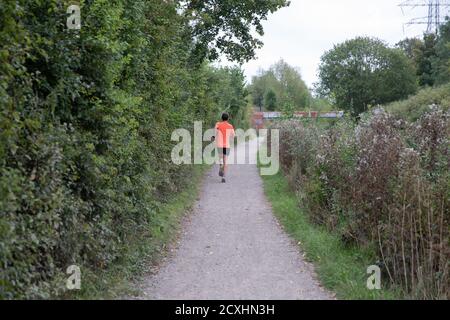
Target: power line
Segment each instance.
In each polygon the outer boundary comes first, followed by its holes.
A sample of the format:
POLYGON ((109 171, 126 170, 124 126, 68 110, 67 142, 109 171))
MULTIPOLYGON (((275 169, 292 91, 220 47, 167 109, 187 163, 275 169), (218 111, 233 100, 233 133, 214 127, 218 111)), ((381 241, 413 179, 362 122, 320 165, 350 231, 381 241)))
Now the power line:
POLYGON ((426 33, 437 33, 441 24, 444 21, 445 17, 450 15, 450 0, 406 0, 399 5, 404 13, 405 8, 409 8, 413 10, 419 7, 428 7, 428 15, 424 17, 415 18, 406 23, 406 25, 427 25, 426 33))

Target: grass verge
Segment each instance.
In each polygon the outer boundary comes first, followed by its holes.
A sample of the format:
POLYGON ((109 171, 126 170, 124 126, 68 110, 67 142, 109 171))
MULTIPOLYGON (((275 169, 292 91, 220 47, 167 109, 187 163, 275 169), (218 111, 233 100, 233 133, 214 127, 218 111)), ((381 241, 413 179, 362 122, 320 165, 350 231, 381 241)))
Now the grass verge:
POLYGON ((166 204, 162 205, 159 209, 157 217, 152 223, 144 227, 142 233, 134 235, 131 241, 125 244, 125 254, 111 267, 106 270, 99 272, 88 271, 82 270, 82 281, 81 290, 74 293, 65 298, 76 299, 114 299, 133 296, 139 294, 139 290, 133 284, 140 280, 148 271, 148 267, 158 261, 165 252, 166 246, 174 240, 177 236, 182 218, 192 207, 197 198, 204 173, 210 166, 202 165, 204 166, 193 166, 193 174, 184 191, 178 194, 166 204))
POLYGON ((290 190, 286 179, 280 171, 276 176, 262 176, 266 196, 271 203, 275 215, 286 231, 301 247, 307 260, 314 263, 316 272, 320 281, 326 288, 335 293, 338 299, 361 300, 386 299, 402 299, 401 293, 393 288, 384 287, 380 290, 368 290, 366 286, 367 280, 370 275, 366 273, 369 266, 375 264, 376 259, 371 250, 354 246, 350 247, 344 245, 338 236, 317 225, 311 223, 305 213, 299 206, 295 193, 290 190))

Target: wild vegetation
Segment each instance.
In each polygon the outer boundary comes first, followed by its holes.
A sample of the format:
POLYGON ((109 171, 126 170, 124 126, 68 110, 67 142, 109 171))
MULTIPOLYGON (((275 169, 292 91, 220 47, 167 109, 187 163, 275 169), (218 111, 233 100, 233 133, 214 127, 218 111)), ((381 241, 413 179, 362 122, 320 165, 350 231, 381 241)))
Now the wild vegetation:
MULTIPOLYGON (((337 107, 349 111, 346 119, 332 122, 284 120, 272 125, 280 130, 280 150, 281 166, 298 203, 313 224, 326 228, 330 233, 339 237, 341 244, 350 248, 361 248, 362 252, 373 252, 373 263, 382 269, 385 288, 400 288, 405 296, 426 299, 448 299, 450 295, 449 283, 450 239, 449 227, 450 217, 450 115, 449 111, 450 49, 449 20, 437 35, 426 34, 423 39, 407 39, 398 44, 396 49, 390 48, 380 40, 368 38, 357 38, 337 45, 323 56, 319 71, 318 93, 337 107), (379 104, 387 104, 383 109, 379 104)), ((295 216, 280 209, 288 227, 295 224, 295 216)), ((298 225, 305 225, 301 212, 297 212, 298 225)), ((343 295, 347 297, 352 288, 342 289, 343 295)), ((314 246, 309 252, 316 253, 322 245, 314 246)), ((321 255, 326 261, 329 255, 324 248, 321 255)), ((331 287, 340 290, 341 286, 334 283, 331 287)), ((311 242, 298 235, 305 242, 311 242)), ((319 266, 325 263, 317 260, 319 266)))
POLYGON ((372 249, 378 255, 378 261, 372 261, 380 266, 390 283, 401 286, 407 294, 420 298, 448 298, 450 293, 449 282, 449 267, 450 255, 448 226, 450 218, 449 170, 450 120, 449 114, 436 107, 426 113, 416 122, 400 121, 380 108, 371 115, 364 115, 362 120, 357 124, 350 120, 343 121, 329 128, 305 122, 287 121, 280 123, 278 127, 281 131, 280 144, 281 164, 293 190, 297 192, 299 202, 306 211, 312 221, 339 235, 343 243, 372 249))
POLYGON ((414 121, 419 119, 422 114, 426 113, 431 105, 439 105, 444 111, 448 111, 450 108, 450 84, 446 84, 441 86, 431 87, 424 87, 415 95, 411 96, 407 99, 391 103, 386 106, 386 110, 400 119, 414 121))
POLYGON ((314 263, 314 268, 321 283, 331 292, 335 293, 337 299, 398 299, 402 297, 401 290, 392 290, 392 287, 384 286, 379 290, 367 290, 367 267, 374 264, 376 260, 376 252, 370 248, 363 248, 346 244, 342 241, 339 234, 326 229, 323 225, 312 223, 309 215, 303 206, 299 209, 298 193, 289 184, 284 174, 280 172, 273 176, 262 176, 265 192, 271 204, 275 215, 283 226, 285 231, 298 243, 302 250, 302 255, 309 261, 314 263))
POLYGON ((213 68, 207 63, 221 52, 236 61, 245 61, 254 56, 254 51, 262 42, 253 36, 252 28, 262 35, 261 22, 268 14, 287 4, 285 0, 256 1, 167 1, 147 0, 81 1, 81 31, 66 28, 68 1, 58 0, 34 1, 1 1, 0 8, 0 255, 0 298, 45 298, 66 295, 65 269, 75 263, 87 274, 94 274, 93 280, 123 257, 141 233, 148 239, 156 236, 149 225, 164 229, 166 216, 160 212, 173 195, 182 191, 192 175, 192 168, 175 166, 170 162, 171 132, 177 128, 191 128, 195 119, 212 126, 222 110, 228 110, 236 123, 245 123, 246 94, 243 75, 239 68, 213 68))

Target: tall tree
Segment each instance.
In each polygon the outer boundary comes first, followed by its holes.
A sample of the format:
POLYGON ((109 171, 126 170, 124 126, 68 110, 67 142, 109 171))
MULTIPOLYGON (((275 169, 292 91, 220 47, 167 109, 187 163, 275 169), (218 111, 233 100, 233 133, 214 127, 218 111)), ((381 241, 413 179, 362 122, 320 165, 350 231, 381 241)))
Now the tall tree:
POLYGON ((422 48, 424 44, 423 40, 419 38, 406 38, 396 44, 396 47, 404 51, 405 54, 417 65, 418 60, 422 50, 422 48))
POLYGON ((290 4, 288 0, 266 0, 262 1, 248 0, 192 0, 184 1, 178 0, 180 7, 185 17, 189 19, 191 30, 191 35, 195 40, 195 44, 193 48, 193 56, 197 59, 201 60, 206 57, 213 60, 217 58, 222 51, 230 60, 244 62, 254 58, 255 54, 255 50, 262 47, 262 41, 253 35, 261 36, 264 34, 262 22, 267 19, 268 14, 277 10, 290 4))
POLYGON ((432 65, 436 58, 436 46, 437 40, 435 34, 425 34, 424 37, 423 45, 420 49, 420 52, 418 57, 417 66, 417 73, 419 77, 419 86, 433 86, 435 82, 433 71, 433 67, 432 65))
POLYGON ((275 111, 277 107, 277 97, 275 92, 271 89, 266 93, 265 100, 265 104, 268 111, 275 111))
POLYGON ((282 60, 273 65, 267 70, 260 70, 258 75, 253 77, 250 89, 255 104, 262 102, 265 108, 268 108, 266 97, 271 90, 275 95, 277 103, 277 107, 281 108, 285 105, 289 104, 294 110, 302 110, 310 106, 311 99, 311 95, 304 81, 303 81, 299 70, 291 66, 282 60))
POLYGON ((317 88, 321 95, 333 98, 339 107, 350 111, 356 116, 367 110, 370 105, 382 104, 404 98, 416 91, 416 79, 413 64, 401 50, 390 48, 380 40, 366 37, 359 37, 335 46, 332 50, 328 51, 322 56, 319 71, 320 82, 317 88))
POLYGON ((270 70, 274 75, 277 81, 275 85, 279 93, 278 99, 280 105, 292 104, 294 109, 304 109, 309 107, 311 95, 305 83, 302 79, 299 69, 293 67, 281 60, 272 66, 270 70))
POLYGON ((450 82, 450 18, 447 17, 446 23, 442 25, 440 29, 438 39, 435 48, 436 57, 432 62, 433 72, 433 76, 436 85, 444 84, 450 82))
POLYGON ((399 42, 396 46, 404 51, 414 64, 417 72, 418 81, 420 86, 431 86, 444 84, 450 81, 450 18, 446 18, 446 23, 441 26, 437 34, 424 33, 423 39, 413 38, 408 38, 399 42))

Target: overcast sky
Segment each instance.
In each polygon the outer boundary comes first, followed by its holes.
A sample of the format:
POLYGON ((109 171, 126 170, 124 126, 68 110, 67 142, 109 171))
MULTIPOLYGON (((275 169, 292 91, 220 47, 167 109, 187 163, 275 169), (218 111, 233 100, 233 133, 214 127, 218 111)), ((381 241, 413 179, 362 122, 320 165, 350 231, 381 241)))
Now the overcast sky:
MULTIPOLYGON (((358 36, 371 36, 379 38, 393 45, 406 37, 420 36, 426 28, 426 25, 414 26, 403 25, 414 17, 423 17, 427 15, 426 8, 405 9, 403 14, 399 4, 404 0, 292 0, 290 6, 282 9, 269 16, 264 25, 265 34, 262 38, 265 47, 257 51, 257 58, 242 66, 249 82, 259 68, 266 69, 281 58, 291 65, 300 68, 303 78, 310 87, 317 81, 317 70, 320 58, 325 51, 331 49, 333 45, 358 36)), ((418 4, 425 0, 417 0, 418 4)))

